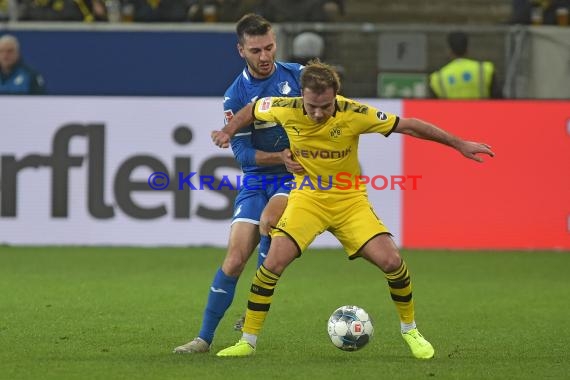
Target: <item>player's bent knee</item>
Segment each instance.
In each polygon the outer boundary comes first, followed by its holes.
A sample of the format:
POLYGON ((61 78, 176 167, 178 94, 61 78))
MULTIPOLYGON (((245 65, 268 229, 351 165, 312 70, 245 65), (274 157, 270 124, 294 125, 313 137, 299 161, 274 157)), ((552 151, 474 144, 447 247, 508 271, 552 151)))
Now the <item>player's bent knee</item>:
POLYGON ((271 272, 278 275, 281 275, 288 265, 289 263, 281 261, 277 261, 273 260, 274 261, 268 260, 266 259, 263 264, 264 267, 271 272))
POLYGON ((371 253, 365 254, 364 257, 383 271, 383 272, 388 273, 392 272, 396 270, 400 267, 402 260, 397 250, 384 250, 382 251, 375 251, 371 253))
POLYGON ((395 253, 396 254, 391 254, 387 255, 383 261, 381 269, 385 272, 388 273, 392 272, 396 270, 401 266, 402 260, 399 254, 395 253))
POLYGON ((377 256, 379 260, 377 264, 385 273, 389 273, 394 271, 398 269, 402 263, 402 259, 398 251, 395 247, 394 249, 385 249, 377 256))
POLYGON ((240 275, 243 271, 247 262, 247 256, 239 255, 228 255, 223 262, 222 269, 225 274, 232 277, 236 277, 240 275))
POLYGON ((269 235, 270 232, 272 227, 273 226, 277 225, 278 220, 279 222, 280 215, 276 215, 268 213, 267 214, 263 214, 260 219, 259 228, 261 234, 264 235, 269 235))
POLYGON ((260 219, 259 230, 261 235, 269 235, 271 228, 271 224, 267 221, 262 219, 261 221, 260 219))
POLYGON ((273 225, 277 225, 278 222, 282 215, 282 213, 277 213, 279 214, 272 213, 274 214, 269 214, 264 218, 263 218, 265 223, 269 226, 273 225))

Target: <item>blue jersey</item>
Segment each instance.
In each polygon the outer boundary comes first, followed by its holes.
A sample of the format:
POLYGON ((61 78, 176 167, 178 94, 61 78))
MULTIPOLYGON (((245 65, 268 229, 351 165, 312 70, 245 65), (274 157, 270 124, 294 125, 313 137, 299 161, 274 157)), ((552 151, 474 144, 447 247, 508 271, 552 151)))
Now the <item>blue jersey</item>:
POLYGON ((11 73, 7 75, 3 74, 0 70, 0 94, 15 94, 13 95, 21 94, 25 95, 34 94, 43 94, 45 91, 43 78, 33 70, 19 61, 12 69, 11 73))
MULTIPOLYGON (((275 72, 270 77, 263 79, 257 79, 251 76, 246 67, 227 90, 224 95, 224 111, 226 123, 242 108, 249 103, 266 96, 301 96, 300 76, 303 66, 296 63, 275 62, 275 72)), ((289 175, 284 165, 266 166, 258 166, 255 161, 255 151, 276 152, 289 148, 289 141, 285 132, 281 126, 275 123, 256 121, 252 124, 242 129, 231 139, 231 146, 235 157, 245 175, 289 175)))

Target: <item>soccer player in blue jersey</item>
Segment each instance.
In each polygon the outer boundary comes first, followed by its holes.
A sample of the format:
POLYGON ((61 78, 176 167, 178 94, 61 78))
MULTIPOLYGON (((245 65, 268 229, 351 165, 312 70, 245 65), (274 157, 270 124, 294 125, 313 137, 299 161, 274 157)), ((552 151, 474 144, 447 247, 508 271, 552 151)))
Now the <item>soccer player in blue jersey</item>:
MULTIPOLYGON (((232 150, 244 173, 244 184, 239 191, 235 201, 227 253, 222 265, 217 271, 212 282, 200 331, 197 337, 190 342, 174 349, 174 353, 201 353, 208 352, 216 330, 225 312, 232 303, 237 282, 249 258, 259 243, 258 266, 262 263, 270 244, 269 231, 271 226, 275 226, 285 208, 290 189, 285 178, 291 176, 287 169, 294 171, 303 169, 281 152, 289 146, 289 141, 282 127, 276 123, 256 121, 236 134, 231 141, 232 150)), ((295 63, 275 62, 276 46, 275 36, 270 23, 259 15, 249 14, 241 18, 236 27, 239 54, 246 61, 246 66, 224 94, 224 111, 226 123, 230 121, 234 114, 249 103, 266 96, 300 96, 300 74, 303 66, 295 63)))

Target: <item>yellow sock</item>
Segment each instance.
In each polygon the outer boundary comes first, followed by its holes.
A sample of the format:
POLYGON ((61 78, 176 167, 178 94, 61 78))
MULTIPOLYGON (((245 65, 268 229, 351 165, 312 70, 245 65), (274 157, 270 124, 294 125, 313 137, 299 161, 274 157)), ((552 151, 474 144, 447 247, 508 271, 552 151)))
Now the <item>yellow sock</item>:
POLYGON ((251 285, 245 321, 242 331, 247 334, 258 335, 263 325, 271 304, 271 302, 275 287, 280 276, 271 272, 261 265, 256 272, 251 285))
POLYGON ((410 276, 405 262, 402 260, 400 267, 393 272, 385 274, 389 287, 391 297, 397 309, 401 322, 408 324, 414 323, 414 305, 412 297, 412 286, 410 276))

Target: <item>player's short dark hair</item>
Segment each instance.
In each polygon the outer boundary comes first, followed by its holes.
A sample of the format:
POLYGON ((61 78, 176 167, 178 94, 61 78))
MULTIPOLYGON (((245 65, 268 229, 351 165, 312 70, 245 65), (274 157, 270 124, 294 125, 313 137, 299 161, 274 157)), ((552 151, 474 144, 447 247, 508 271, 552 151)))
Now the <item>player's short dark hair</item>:
POLYGON ((339 76, 335 69, 331 66, 322 62, 318 59, 310 60, 303 70, 301 76, 301 88, 303 89, 307 88, 316 93, 321 94, 329 88, 332 88, 336 95, 339 91, 341 86, 339 76))
POLYGON ((463 56, 466 54, 468 46, 468 37, 466 33, 457 31, 458 32, 453 32, 449 33, 447 38, 449 47, 453 53, 457 56, 463 56))
POLYGON ((272 28, 271 23, 261 16, 253 13, 250 13, 243 16, 238 22, 236 26, 236 31, 239 43, 243 45, 245 39, 245 35, 261 36, 267 34, 272 28))

